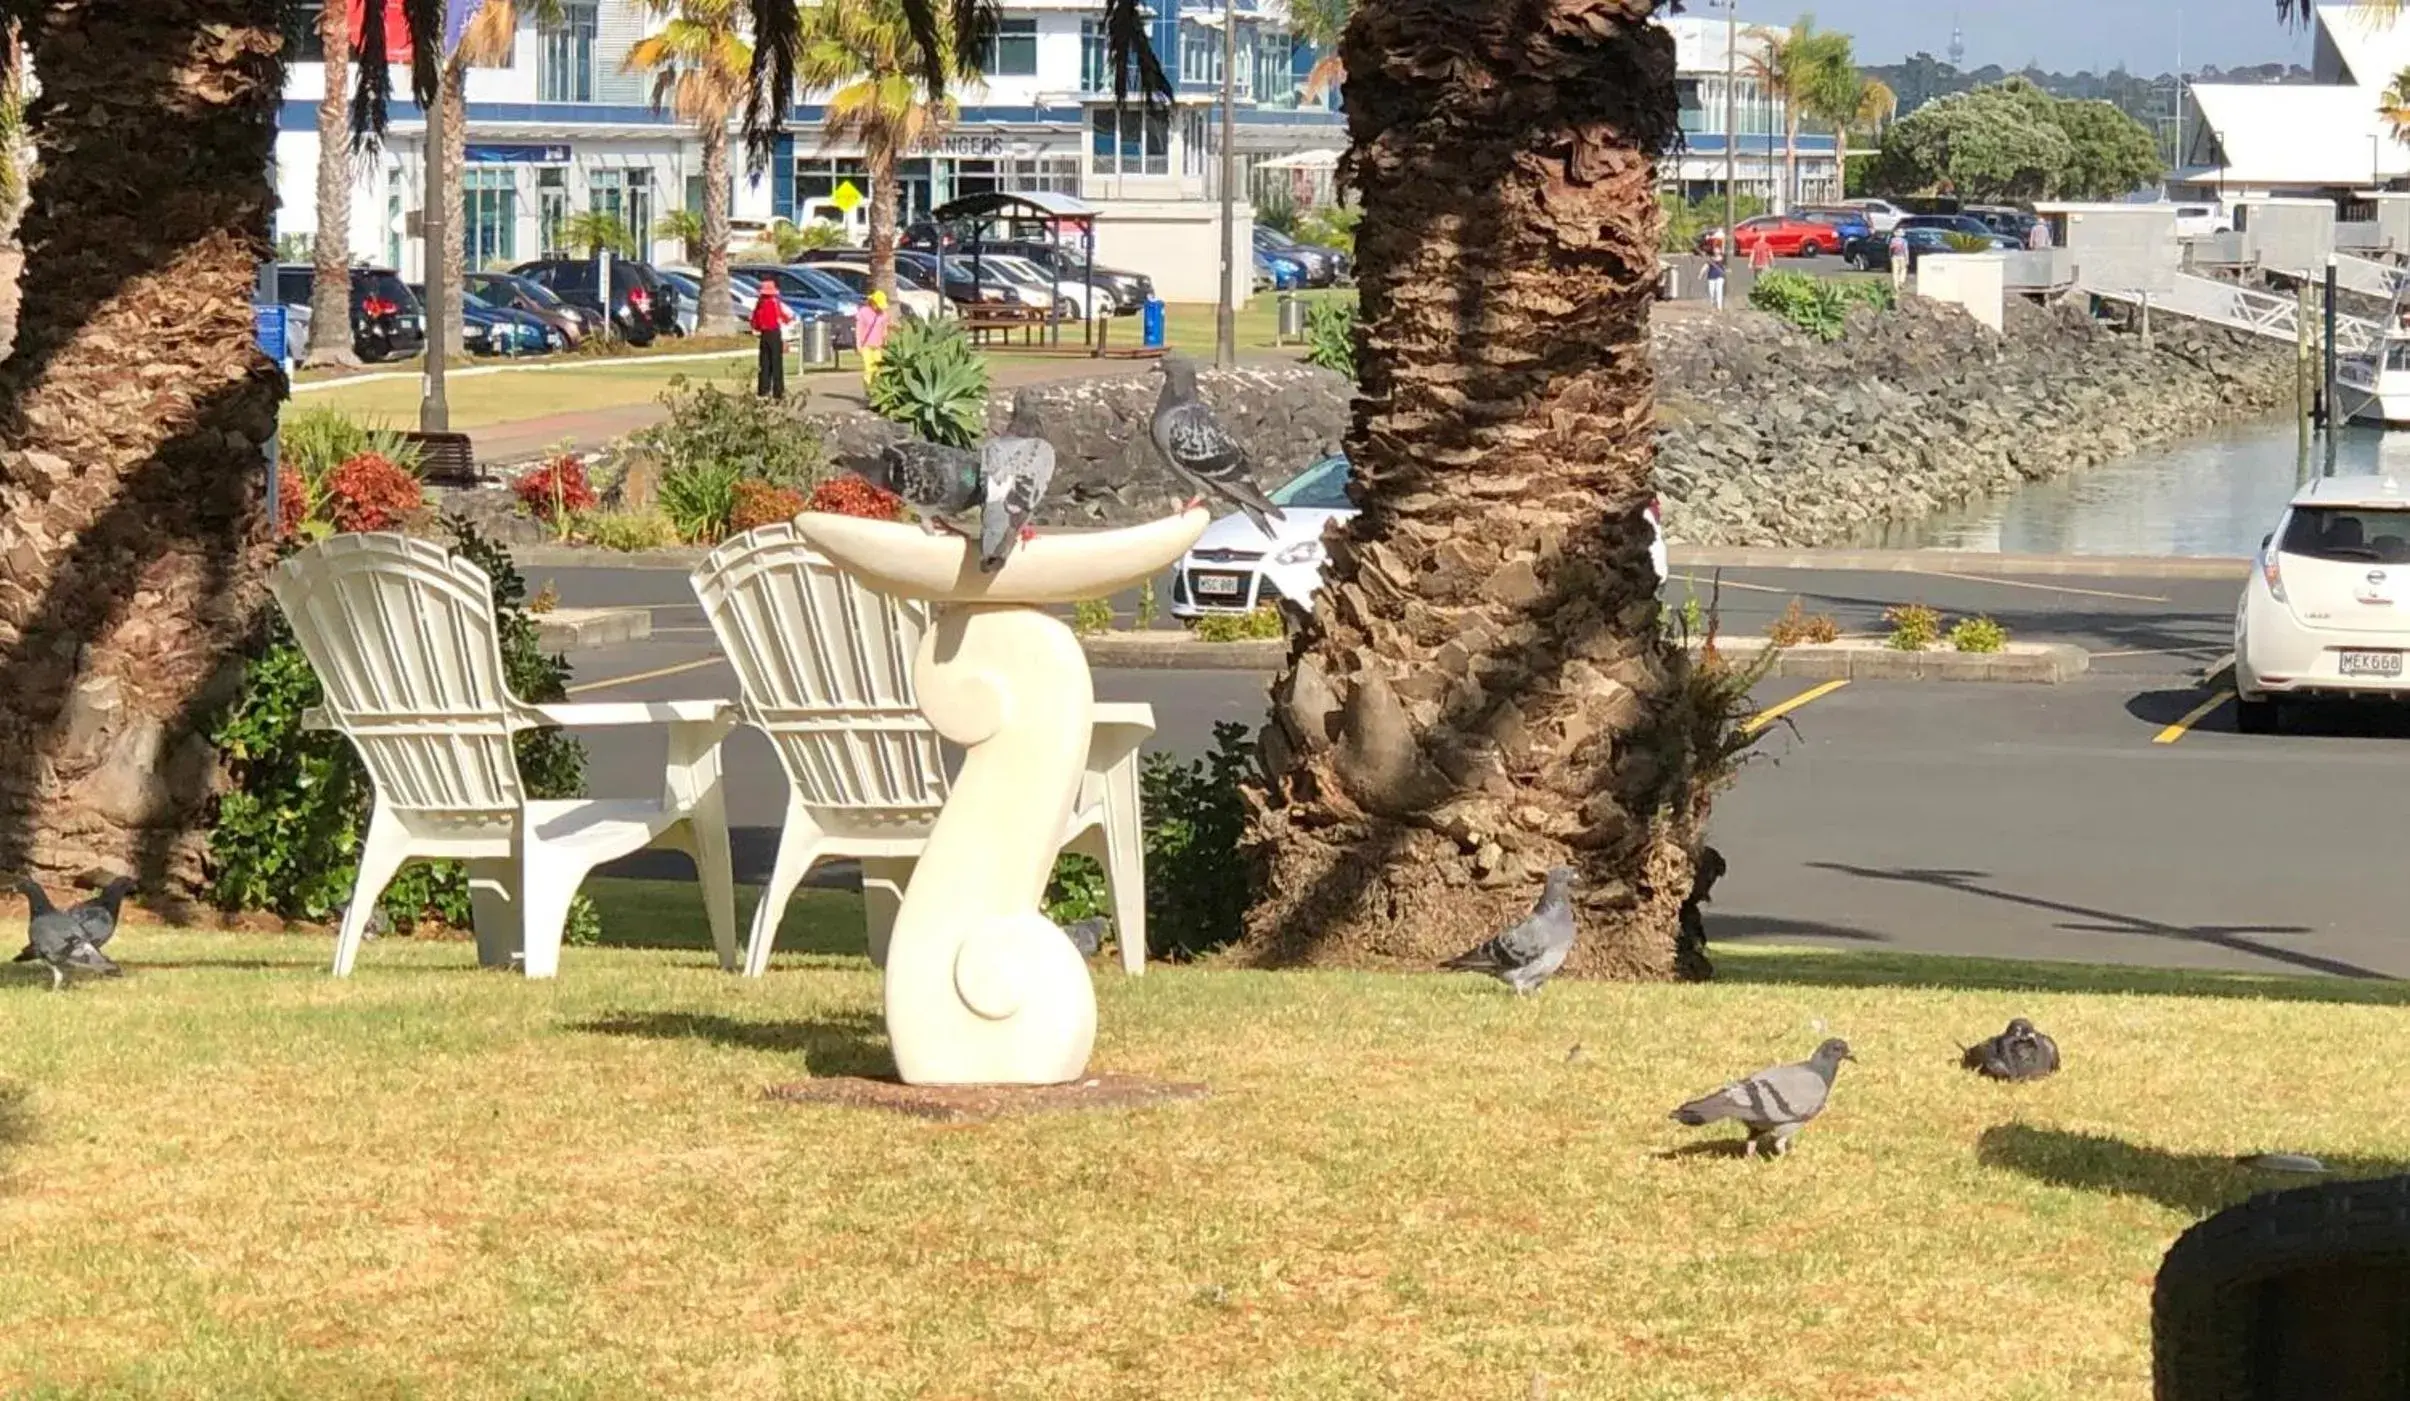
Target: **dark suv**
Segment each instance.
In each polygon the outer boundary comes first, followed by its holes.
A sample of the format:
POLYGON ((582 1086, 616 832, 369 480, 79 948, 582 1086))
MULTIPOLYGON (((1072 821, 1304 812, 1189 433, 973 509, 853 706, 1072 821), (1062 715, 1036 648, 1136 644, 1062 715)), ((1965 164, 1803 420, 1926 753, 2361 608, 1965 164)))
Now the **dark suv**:
MULTIPOLYGON (((354 354, 365 361, 407 358, 423 352, 426 341, 423 307, 392 269, 356 266, 350 270, 351 310, 354 354)), ((278 302, 291 306, 310 306, 314 289, 314 266, 307 264, 280 264, 277 271, 278 302)))
POLYGON ((596 260, 557 258, 522 263, 512 273, 540 284, 568 303, 599 313, 607 313, 617 334, 632 344, 643 346, 659 336, 679 334, 676 294, 647 263, 615 258, 611 260, 611 298, 607 310, 599 290, 596 260))

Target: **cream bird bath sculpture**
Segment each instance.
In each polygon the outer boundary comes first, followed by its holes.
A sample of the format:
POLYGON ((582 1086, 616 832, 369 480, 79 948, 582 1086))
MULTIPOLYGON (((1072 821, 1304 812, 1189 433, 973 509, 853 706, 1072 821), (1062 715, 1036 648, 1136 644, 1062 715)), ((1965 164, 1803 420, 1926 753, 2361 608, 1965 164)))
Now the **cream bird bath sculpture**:
POLYGON ((1167 569, 1193 545, 1210 521, 1203 509, 1120 530, 1039 536, 1016 549, 997 573, 981 574, 976 541, 928 534, 916 526, 821 513, 797 516, 794 526, 811 547, 876 591, 941 605, 914 662, 919 705, 940 736, 966 749, 962 769, 909 883, 895 921, 884 972, 885 1016, 899 1077, 908 1084, 1055 1084, 1082 1078, 1092 1049, 1097 1013, 1088 968, 1069 940, 1038 908, 1084 771, 1094 698, 1086 655, 1068 627, 1040 607, 1107 596, 1167 569))

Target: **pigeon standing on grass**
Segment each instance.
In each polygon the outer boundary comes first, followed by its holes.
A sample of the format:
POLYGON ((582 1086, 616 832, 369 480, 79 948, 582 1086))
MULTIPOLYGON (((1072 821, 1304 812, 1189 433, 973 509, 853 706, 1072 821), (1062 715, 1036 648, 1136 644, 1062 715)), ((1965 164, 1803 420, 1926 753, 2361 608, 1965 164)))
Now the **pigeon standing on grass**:
POLYGON ((1028 523, 1048 488, 1055 465, 1056 451, 1042 435, 1034 393, 1024 388, 1015 395, 1011 420, 1004 435, 990 439, 982 451, 983 499, 981 514, 981 571, 992 574, 1002 567, 1015 541, 1034 538, 1028 523))
POLYGON ((1519 996, 1536 992, 1562 967, 1574 942, 1576 931, 1569 894, 1578 877, 1572 867, 1559 865, 1548 872, 1541 896, 1531 916, 1481 945, 1442 964, 1449 970, 1487 972, 1508 985, 1519 996))
POLYGON ((2040 1031, 2027 1019, 2020 1017, 2011 1020, 2002 1034, 1983 1041, 1963 1052, 1961 1066, 1997 1080, 2020 1081, 2042 1078, 2060 1069, 2060 1056, 2055 1040, 2040 1031))
MULTIPOLYGON (((72 970, 107 976, 117 976, 122 970, 96 948, 86 920, 75 910, 62 911, 55 908, 41 885, 27 878, 18 885, 31 904, 27 948, 16 961, 40 961, 50 969, 53 991, 63 988, 72 970)), ((109 932, 114 933, 114 916, 97 907, 91 913, 107 916, 109 932)))
POLYGON ((1739 1122, 1748 1132, 1743 1157, 1755 1157, 1762 1148, 1777 1156, 1787 1153, 1790 1139, 1824 1108, 1840 1062, 1855 1059, 1844 1039, 1827 1039, 1807 1061, 1772 1067, 1673 1109, 1670 1118, 1693 1127, 1726 1120, 1739 1122))
POLYGON ((897 495, 921 516, 924 529, 934 534, 952 518, 970 511, 982 503, 982 458, 978 452, 917 439, 886 443, 873 458, 848 465, 864 481, 897 495))
POLYGON ((1174 475, 1200 493, 1185 503, 1182 512, 1197 508, 1208 495, 1223 498, 1243 512, 1267 538, 1273 534, 1269 523, 1286 517, 1254 483, 1245 449, 1232 437, 1197 393, 1196 366, 1184 356, 1169 355, 1157 365, 1165 381, 1149 427, 1154 445, 1174 475))

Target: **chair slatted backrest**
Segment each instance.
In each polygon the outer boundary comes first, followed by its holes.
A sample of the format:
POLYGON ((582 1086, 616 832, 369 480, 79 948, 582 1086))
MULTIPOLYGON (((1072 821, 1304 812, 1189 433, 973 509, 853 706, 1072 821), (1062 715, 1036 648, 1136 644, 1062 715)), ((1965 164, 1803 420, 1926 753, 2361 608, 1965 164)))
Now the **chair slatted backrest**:
POLYGON ((478 567, 429 542, 389 533, 341 534, 296 553, 276 568, 270 587, 321 683, 331 721, 355 744, 384 802, 396 810, 466 815, 514 813, 525 796, 511 740, 517 708, 507 689, 488 577, 478 567))
POLYGON ((738 535, 714 550, 692 577, 692 586, 739 680, 741 715, 770 736, 791 782, 809 807, 925 821, 942 808, 949 788, 937 737, 917 706, 912 670, 931 615, 924 602, 894 599, 870 590, 809 549, 793 526, 782 521, 738 535))

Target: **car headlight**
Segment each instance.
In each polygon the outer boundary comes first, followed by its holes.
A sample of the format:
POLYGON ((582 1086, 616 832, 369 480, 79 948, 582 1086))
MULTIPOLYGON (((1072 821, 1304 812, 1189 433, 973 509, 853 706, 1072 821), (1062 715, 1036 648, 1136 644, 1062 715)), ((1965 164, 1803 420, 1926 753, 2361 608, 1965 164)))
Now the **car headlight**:
POLYGON ((1318 539, 1299 542, 1285 547, 1275 553, 1272 557, 1274 563, 1289 566, 1319 563, 1325 558, 1325 549, 1318 539))

